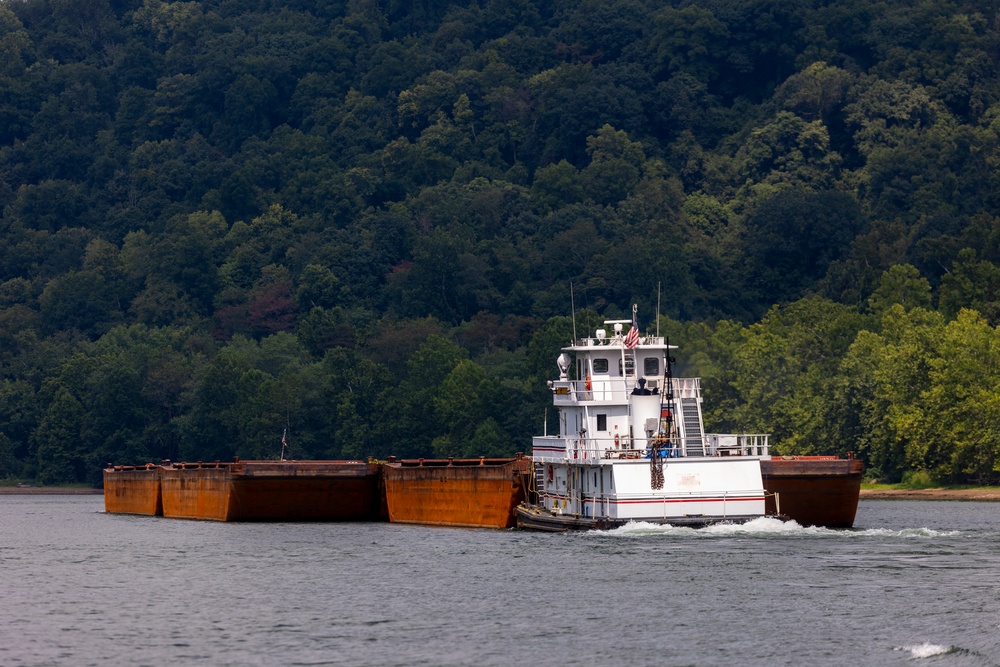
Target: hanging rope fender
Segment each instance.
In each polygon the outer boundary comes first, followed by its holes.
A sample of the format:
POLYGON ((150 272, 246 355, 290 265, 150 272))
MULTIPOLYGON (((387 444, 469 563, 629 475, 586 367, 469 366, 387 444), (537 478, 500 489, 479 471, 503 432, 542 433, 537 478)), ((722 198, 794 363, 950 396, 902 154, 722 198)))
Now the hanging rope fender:
POLYGON ((651 486, 652 490, 661 490, 664 486, 665 481, 663 467, 663 455, 661 446, 656 445, 652 448, 650 460, 651 486))

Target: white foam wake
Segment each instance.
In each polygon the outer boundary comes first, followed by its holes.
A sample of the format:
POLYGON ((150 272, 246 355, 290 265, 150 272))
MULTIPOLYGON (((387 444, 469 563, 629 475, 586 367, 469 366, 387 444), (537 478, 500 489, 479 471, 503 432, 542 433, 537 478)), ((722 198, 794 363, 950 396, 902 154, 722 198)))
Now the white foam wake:
POLYGON ((700 528, 695 528, 638 521, 633 521, 619 527, 606 531, 593 531, 598 534, 634 535, 677 534, 722 535, 799 535, 832 532, 827 529, 812 527, 804 527, 793 521, 783 521, 769 517, 761 517, 748 522, 737 524, 722 523, 700 528))
POLYGON ((680 535, 725 536, 729 535, 744 536, 823 536, 844 539, 881 538, 922 539, 961 536, 963 531, 943 531, 926 528, 889 529, 885 528, 847 529, 834 529, 812 526, 803 526, 794 521, 783 521, 770 517, 761 517, 748 522, 737 524, 722 523, 700 528, 695 528, 666 524, 659 524, 641 521, 633 521, 613 529, 600 531, 589 531, 591 535, 611 535, 632 536, 655 535, 680 535))
POLYGON ((851 532, 852 535, 863 537, 890 537, 913 538, 927 538, 950 537, 963 535, 961 531, 941 531, 923 527, 925 528, 912 528, 896 530, 879 528, 873 528, 856 530, 851 532))
POLYGON ((923 644, 897 647, 896 650, 910 653, 911 657, 916 658, 926 658, 946 654, 952 651, 954 647, 935 644, 928 642, 921 643, 923 644))

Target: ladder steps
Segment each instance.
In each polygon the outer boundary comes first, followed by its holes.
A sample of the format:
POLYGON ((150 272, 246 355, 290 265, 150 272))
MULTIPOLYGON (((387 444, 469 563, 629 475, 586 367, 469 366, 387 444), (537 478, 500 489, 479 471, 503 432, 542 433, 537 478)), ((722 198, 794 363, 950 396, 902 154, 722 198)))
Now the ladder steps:
POLYGON ((687 455, 692 456, 701 456, 705 455, 704 447, 703 428, 698 407, 697 398, 685 398, 681 400, 682 412, 687 455))

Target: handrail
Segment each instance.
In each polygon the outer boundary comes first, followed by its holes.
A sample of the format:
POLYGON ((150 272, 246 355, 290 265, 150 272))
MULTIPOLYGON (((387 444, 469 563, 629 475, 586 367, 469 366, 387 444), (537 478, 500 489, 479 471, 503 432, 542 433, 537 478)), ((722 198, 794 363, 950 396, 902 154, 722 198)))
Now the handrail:
MULTIPOLYGON (((625 377, 603 377, 580 380, 560 380, 552 382, 552 390, 556 404, 572 404, 581 401, 594 401, 627 402, 637 384, 637 378, 633 376, 625 377)), ((673 378, 675 397, 680 399, 700 397, 700 378, 694 378, 673 378)), ((653 395, 660 395, 662 379, 649 380, 649 387, 653 388, 653 395)))
POLYGON ((769 434, 705 434, 706 454, 713 456, 769 456, 769 434))
MULTIPOLYGON (((627 434, 621 434, 619 438, 618 446, 615 446, 613 436, 596 438, 590 437, 578 438, 554 436, 535 436, 532 442, 540 447, 546 446, 559 450, 558 456, 576 460, 639 458, 646 457, 646 447, 637 445, 634 439, 627 434)), ((769 455, 769 434, 705 434, 705 456, 736 456, 757 457, 769 455)), ((686 454, 688 453, 679 445, 665 453, 667 458, 697 458, 686 454)))

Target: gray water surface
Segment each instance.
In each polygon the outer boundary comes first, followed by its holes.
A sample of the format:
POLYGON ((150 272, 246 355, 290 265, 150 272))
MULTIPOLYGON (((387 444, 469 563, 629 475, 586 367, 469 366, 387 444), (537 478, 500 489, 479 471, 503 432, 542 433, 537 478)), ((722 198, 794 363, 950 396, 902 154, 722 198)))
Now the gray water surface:
POLYGON ((1000 503, 862 501, 854 531, 804 528, 767 519, 743 526, 720 526, 702 530, 634 525, 612 531, 561 535, 378 524, 227 524, 104 514, 101 496, 0 496, 0 665, 526 665, 921 665, 1000 665, 1000 503))

